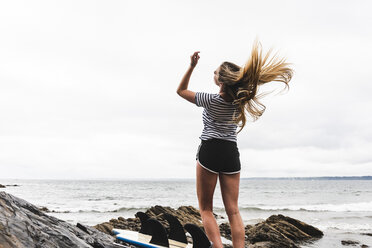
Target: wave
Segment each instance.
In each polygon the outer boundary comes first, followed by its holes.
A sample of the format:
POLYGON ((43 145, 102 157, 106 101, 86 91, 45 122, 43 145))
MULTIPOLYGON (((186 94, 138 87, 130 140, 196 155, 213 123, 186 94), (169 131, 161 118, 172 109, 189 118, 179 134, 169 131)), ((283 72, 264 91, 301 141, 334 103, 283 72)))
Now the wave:
POLYGON ((339 220, 354 219, 352 220, 357 219, 361 219, 370 218, 370 216, 333 216, 335 217, 330 217, 329 219, 335 220, 339 220))
POLYGON ((116 200, 116 198, 115 197, 107 196, 103 198, 89 198, 88 201, 97 201, 112 200, 116 200))
POLYGON ((149 208, 144 208, 128 207, 121 207, 121 208, 110 211, 108 212, 119 212, 134 211, 145 211, 149 208))
MULTIPOLYGON (((261 211, 265 212, 282 211, 294 211, 317 212, 372 212, 372 201, 370 202, 349 203, 341 204, 321 204, 299 205, 264 205, 260 204, 253 206, 240 207, 240 211, 261 211)), ((113 213, 130 212, 145 211, 150 207, 144 206, 140 207, 121 207, 114 209, 82 209, 78 210, 56 211, 52 210, 52 212, 57 213, 113 213)), ((224 208, 220 207, 214 207, 214 211, 220 212, 224 212, 224 208)), ((372 214, 365 217, 371 218, 372 214)))
POLYGON ((53 213, 107 213, 126 212, 134 212, 141 211, 145 211, 149 208, 137 207, 121 207, 121 208, 110 210, 97 210, 89 209, 71 210, 60 211, 52 210, 49 212, 53 213))
POLYGON ((337 204, 322 204, 300 205, 287 205, 279 206, 281 205, 263 206, 258 207, 254 206, 245 207, 239 208, 243 211, 296 211, 319 212, 372 212, 372 201, 368 202, 351 203, 337 204))
MULTIPOLYGON (((344 231, 359 232, 370 231, 372 228, 372 224, 366 223, 329 223, 325 224, 321 223, 318 223, 317 226, 320 230, 327 230, 344 231)), ((345 232, 345 234, 347 233, 349 232, 345 232)))

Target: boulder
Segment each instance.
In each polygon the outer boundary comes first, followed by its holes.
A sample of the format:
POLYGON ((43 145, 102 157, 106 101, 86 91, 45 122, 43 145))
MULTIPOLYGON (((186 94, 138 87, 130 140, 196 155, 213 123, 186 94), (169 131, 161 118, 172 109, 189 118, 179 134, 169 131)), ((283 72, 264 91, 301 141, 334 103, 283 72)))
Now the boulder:
POLYGON ((47 215, 37 207, 23 200, 5 192, 0 192, 0 248, 29 248, 33 247, 42 248, 84 248, 88 247, 101 248, 114 248, 113 242, 114 238, 94 228, 80 224, 75 226, 51 216, 47 215))
POLYGON ((356 240, 341 240, 341 244, 344 246, 354 246, 352 247, 358 246, 362 248, 368 248, 369 246, 365 244, 360 244, 360 242, 356 240))
POLYGON ((247 240, 251 248, 265 247, 270 248, 297 248, 302 243, 307 241, 311 242, 316 240, 322 237, 323 235, 322 231, 301 221, 294 219, 290 217, 279 214, 280 215, 273 215, 268 218, 264 221, 256 224, 247 228, 246 229, 247 240))
POLYGON ((354 246, 360 244, 360 243, 359 241, 351 240, 343 240, 342 239, 341 244, 347 246, 351 246, 349 245, 354 246))

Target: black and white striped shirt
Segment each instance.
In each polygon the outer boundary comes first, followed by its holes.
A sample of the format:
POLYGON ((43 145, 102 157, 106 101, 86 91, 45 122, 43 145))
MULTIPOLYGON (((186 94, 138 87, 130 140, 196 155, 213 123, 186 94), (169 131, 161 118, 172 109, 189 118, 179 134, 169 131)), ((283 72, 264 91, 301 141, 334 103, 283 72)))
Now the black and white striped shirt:
POLYGON ((216 138, 237 142, 237 136, 236 132, 237 126, 233 121, 234 112, 239 111, 238 106, 226 101, 222 98, 220 94, 213 94, 202 92, 196 92, 195 97, 195 102, 198 107, 203 107, 204 109, 202 116, 204 127, 201 135, 199 138, 202 140, 206 140, 216 138))

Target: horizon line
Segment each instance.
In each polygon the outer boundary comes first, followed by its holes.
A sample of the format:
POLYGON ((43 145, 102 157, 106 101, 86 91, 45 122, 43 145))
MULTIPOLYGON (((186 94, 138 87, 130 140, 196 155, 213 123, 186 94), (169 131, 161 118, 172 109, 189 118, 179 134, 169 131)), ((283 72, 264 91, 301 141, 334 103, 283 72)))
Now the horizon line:
MULTIPOLYGON (((94 180, 104 180, 113 181, 117 180, 124 181, 129 181, 133 180, 137 181, 142 180, 147 181, 152 180, 156 181, 163 180, 195 180, 195 178, 65 178, 67 179, 59 178, 0 178, 0 180, 54 180, 59 181, 57 180, 63 181, 61 180, 75 181, 79 180, 83 181, 94 180)), ((330 179, 361 179, 361 178, 365 179, 372 180, 372 175, 366 175, 362 176, 307 176, 305 177, 301 176, 279 177, 241 177, 240 180, 255 179, 261 180, 276 179, 330 179)))

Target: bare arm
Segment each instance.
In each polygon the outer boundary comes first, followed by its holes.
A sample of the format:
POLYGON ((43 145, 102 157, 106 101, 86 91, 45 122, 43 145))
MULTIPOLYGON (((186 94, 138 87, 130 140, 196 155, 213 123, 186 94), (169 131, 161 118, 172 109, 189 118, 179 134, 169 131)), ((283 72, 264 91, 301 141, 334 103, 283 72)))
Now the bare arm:
POLYGON ((176 93, 185 99, 195 104, 195 92, 188 90, 188 84, 192 73, 197 63, 199 58, 200 58, 198 54, 200 52, 195 52, 191 57, 191 63, 187 71, 183 77, 179 85, 176 93))

